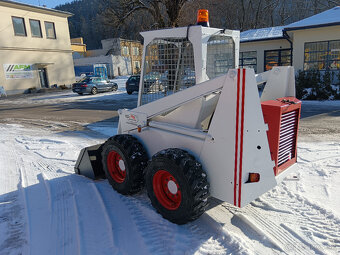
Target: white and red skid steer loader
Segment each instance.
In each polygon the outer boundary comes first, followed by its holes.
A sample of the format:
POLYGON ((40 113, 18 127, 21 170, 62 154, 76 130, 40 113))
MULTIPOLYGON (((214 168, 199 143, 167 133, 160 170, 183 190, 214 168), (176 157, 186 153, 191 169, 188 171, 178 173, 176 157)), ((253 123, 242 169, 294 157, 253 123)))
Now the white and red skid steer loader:
POLYGON ((275 67, 269 71, 256 75, 253 69, 238 68, 239 54, 239 31, 224 30, 197 25, 186 27, 143 32, 144 42, 143 61, 139 89, 138 106, 133 110, 119 109, 119 119, 118 134, 110 138, 103 144, 85 148, 81 152, 75 167, 76 173, 95 179, 105 176, 116 191, 125 194, 132 194, 141 190, 145 185, 152 204, 163 217, 177 224, 182 224, 197 219, 205 210, 208 204, 208 197, 211 196, 239 207, 243 207, 278 184, 289 173, 294 169, 297 157, 297 137, 301 106, 301 102, 295 98, 295 83, 293 67, 275 67))

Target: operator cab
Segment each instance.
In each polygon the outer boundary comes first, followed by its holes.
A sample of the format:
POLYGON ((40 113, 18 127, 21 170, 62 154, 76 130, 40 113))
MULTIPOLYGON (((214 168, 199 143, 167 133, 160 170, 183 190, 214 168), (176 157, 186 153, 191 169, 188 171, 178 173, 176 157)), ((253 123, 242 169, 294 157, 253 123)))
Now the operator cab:
POLYGON ((206 27, 201 25, 184 27, 142 32, 141 34, 144 38, 143 62, 142 67, 139 94, 138 106, 146 104, 150 102, 177 92, 192 86, 227 73, 229 69, 238 67, 239 63, 239 50, 240 32, 238 31, 206 27))

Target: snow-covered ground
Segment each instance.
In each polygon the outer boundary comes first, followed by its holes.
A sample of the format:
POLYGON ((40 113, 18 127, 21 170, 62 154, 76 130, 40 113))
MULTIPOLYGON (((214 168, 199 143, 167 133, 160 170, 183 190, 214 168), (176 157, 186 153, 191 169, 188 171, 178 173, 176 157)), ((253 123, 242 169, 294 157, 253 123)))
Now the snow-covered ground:
MULTIPOLYGON (((73 168, 79 152, 81 148, 104 141, 105 137, 99 135, 95 138, 85 131, 73 131, 57 132, 58 128, 29 128, 16 124, 0 124, 0 254, 140 254, 340 254, 340 142, 314 143, 299 143, 299 170, 295 178, 290 178, 249 205, 239 210, 225 203, 219 204, 214 200, 210 201, 214 206, 196 221, 182 226, 175 225, 165 220, 153 209, 147 196, 144 191, 134 196, 123 196, 114 191, 106 180, 93 181, 73 173, 73 168)), ((95 131, 106 133, 105 127, 92 126, 95 131)))
MULTIPOLYGON (((163 219, 152 207, 145 191, 133 196, 125 197, 114 191, 106 180, 93 181, 81 176, 75 175, 73 169, 80 150, 84 147, 104 142, 107 137, 115 134, 117 124, 97 122, 89 125, 82 131, 64 131, 69 123, 47 120, 20 120, 0 123, 0 254, 91 254, 271 254, 340 254, 340 139, 327 131, 323 135, 328 142, 315 142, 313 131, 310 139, 304 139, 299 143, 298 172, 241 210, 226 203, 218 203, 215 199, 211 200, 211 208, 197 220, 182 226, 175 225, 163 219)), ((118 91, 98 94, 94 96, 87 95, 81 96, 69 91, 52 94, 8 98, 4 100, 0 100, 0 104, 14 105, 25 104, 61 104, 78 101, 92 103, 100 101, 120 102, 124 100, 137 100, 137 94, 127 95, 125 89, 126 76, 115 80, 119 86, 118 91)), ((321 108, 339 110, 340 102, 325 102, 305 101, 303 107, 308 107, 302 128, 306 128, 321 108)))
MULTIPOLYGON (((125 84, 128 78, 124 76, 120 77, 119 79, 110 80, 118 84, 118 90, 111 92, 99 93, 95 95, 88 94, 80 95, 69 90, 58 92, 57 93, 35 94, 23 95, 10 98, 2 98, 5 100, 0 100, 0 105, 28 105, 32 106, 39 105, 61 105, 69 103, 93 104, 97 104, 99 102, 106 102, 112 104, 117 104, 119 105, 121 101, 128 101, 135 102, 132 108, 137 106, 138 93, 134 92, 130 95, 126 93, 125 84)), ((154 94, 151 94, 150 93, 148 101, 156 100, 154 94)))
POLYGON ((28 104, 32 105, 37 104, 41 105, 42 104, 59 104, 73 102, 91 103, 95 103, 98 101, 102 101, 111 100, 119 94, 119 100, 136 100, 138 96, 137 92, 131 95, 127 95, 125 87, 125 82, 127 81, 127 77, 122 77, 111 81, 118 83, 118 90, 113 92, 99 93, 95 96, 87 94, 81 96, 76 93, 74 93, 70 90, 68 90, 56 93, 50 93, 38 95, 34 93, 34 96, 28 95, 23 95, 18 97, 8 98, 3 98, 6 100, 0 100, 0 104, 8 104, 19 105, 28 104))

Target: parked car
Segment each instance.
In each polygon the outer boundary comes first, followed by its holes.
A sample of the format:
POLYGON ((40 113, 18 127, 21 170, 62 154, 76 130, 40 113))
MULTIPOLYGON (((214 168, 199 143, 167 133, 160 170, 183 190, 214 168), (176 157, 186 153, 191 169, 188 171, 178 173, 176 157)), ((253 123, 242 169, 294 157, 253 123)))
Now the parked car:
POLYGON ((95 77, 85 76, 84 78, 77 82, 72 85, 72 91, 81 95, 85 93, 89 93, 93 95, 97 94, 98 92, 115 91, 118 89, 118 85, 115 83, 100 77, 95 77))
MULTIPOLYGON (((163 73, 162 73, 154 71, 148 73, 144 75, 144 88, 145 92, 154 92, 165 91, 168 85, 168 83, 167 72, 163 73)), ((126 85, 126 90, 128 94, 132 94, 135 91, 139 92, 140 75, 133 75, 127 80, 126 85)))
POLYGON ((187 88, 192 86, 195 85, 196 81, 195 76, 195 71, 193 71, 189 69, 188 69, 184 71, 184 75, 182 77, 182 86, 186 87, 187 88))
POLYGON ((138 93, 139 89, 140 75, 133 75, 131 76, 130 76, 126 83, 126 90, 129 95, 133 93, 135 91, 137 91, 138 93))

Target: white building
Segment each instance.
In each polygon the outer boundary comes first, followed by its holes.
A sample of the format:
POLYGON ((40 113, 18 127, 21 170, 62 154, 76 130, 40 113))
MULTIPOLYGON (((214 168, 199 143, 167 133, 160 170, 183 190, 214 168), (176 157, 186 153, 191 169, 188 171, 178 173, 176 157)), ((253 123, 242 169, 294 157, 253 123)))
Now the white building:
POLYGON ((248 30, 241 33, 240 58, 240 66, 248 66, 253 67, 258 73, 268 70, 273 66, 282 66, 293 65, 296 70, 307 70, 311 69, 336 71, 340 71, 340 7, 336 7, 321 13, 291 24, 286 26, 248 30))

